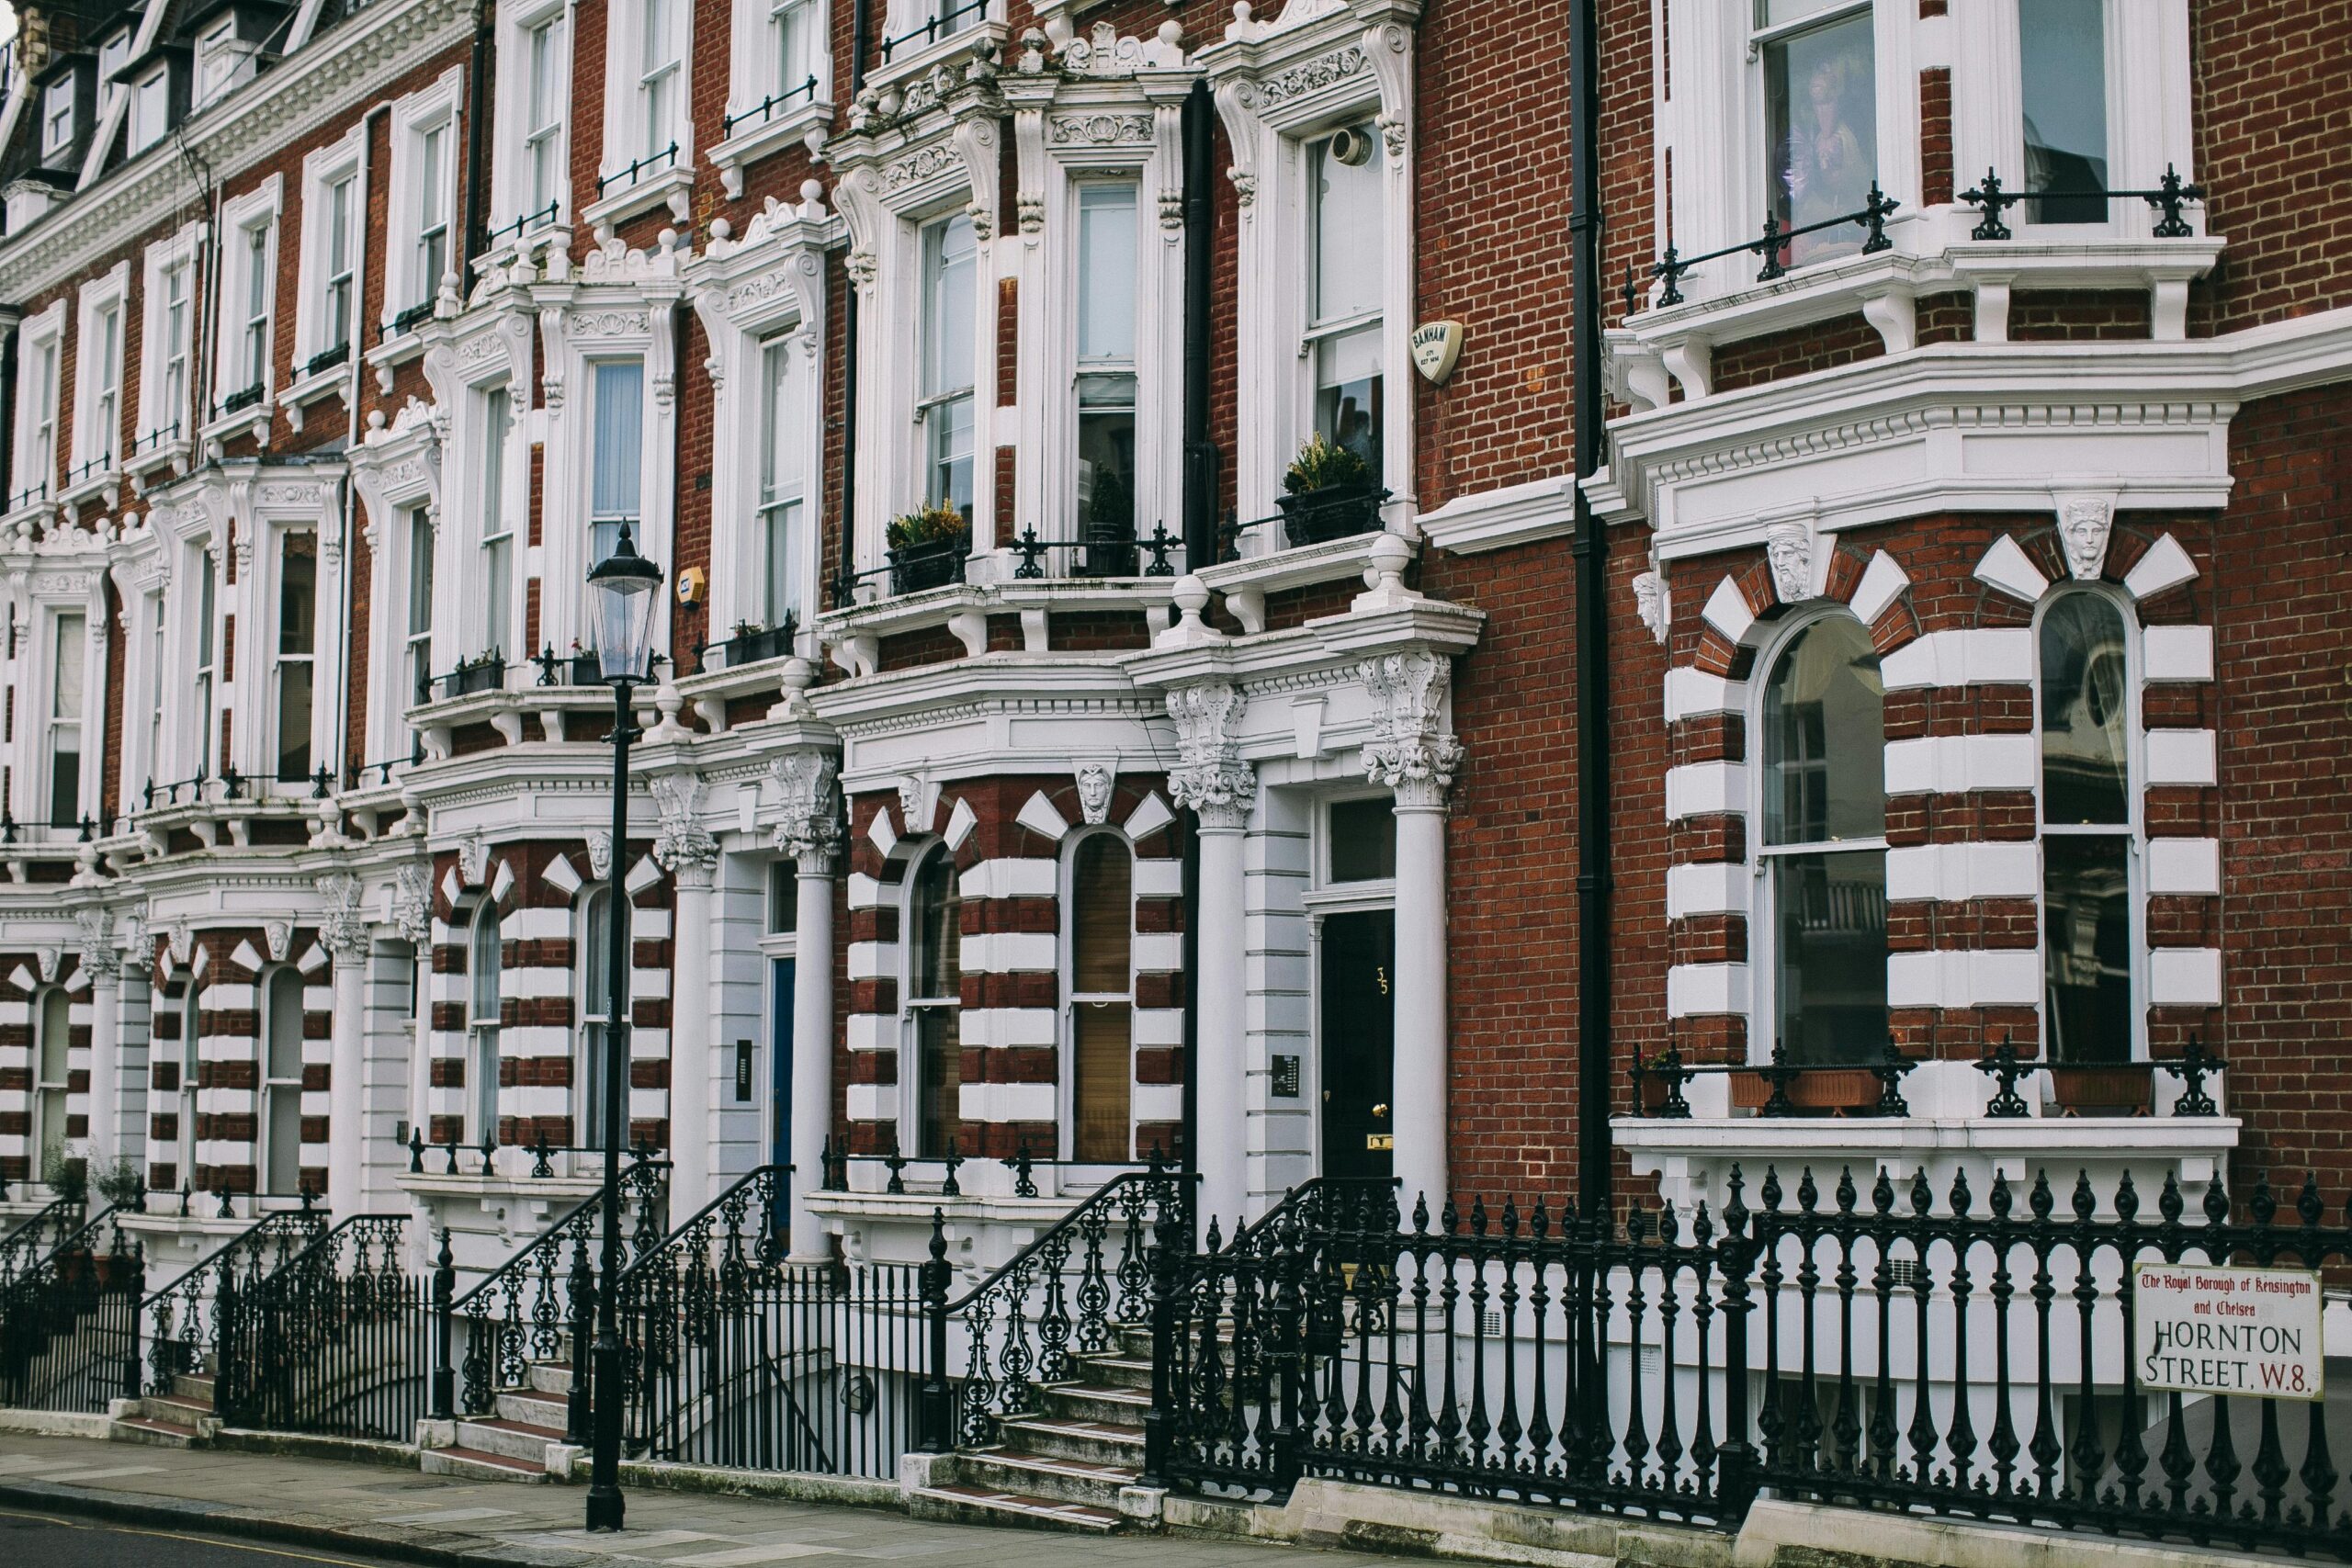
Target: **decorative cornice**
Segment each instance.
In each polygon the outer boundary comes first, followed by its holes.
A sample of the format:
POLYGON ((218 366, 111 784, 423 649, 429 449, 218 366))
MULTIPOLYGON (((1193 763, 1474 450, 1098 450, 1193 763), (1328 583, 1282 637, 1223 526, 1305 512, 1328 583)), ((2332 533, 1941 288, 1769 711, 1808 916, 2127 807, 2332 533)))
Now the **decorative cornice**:
POLYGON ((1256 795, 1255 769, 1241 759, 1238 728, 1246 700, 1238 685, 1223 681, 1203 681, 1171 688, 1166 694, 1167 710, 1178 731, 1181 761, 1168 772, 1169 794, 1177 806, 1195 811, 1204 830, 1237 830, 1245 827, 1256 795))

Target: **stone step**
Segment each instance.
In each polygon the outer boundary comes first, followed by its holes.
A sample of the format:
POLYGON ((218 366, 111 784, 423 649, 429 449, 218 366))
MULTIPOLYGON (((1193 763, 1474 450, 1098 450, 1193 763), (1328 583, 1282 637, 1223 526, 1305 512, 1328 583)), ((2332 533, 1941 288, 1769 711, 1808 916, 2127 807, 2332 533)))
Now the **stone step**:
POLYGON ((494 1396, 493 1412, 497 1418, 562 1431, 569 1422, 569 1403, 566 1397, 523 1391, 504 1391, 494 1396))
POLYGON ((1148 1393, 1152 1385, 1152 1361, 1148 1354, 1138 1357, 1123 1355, 1086 1354, 1072 1357, 1082 1374, 1082 1381, 1090 1384, 1136 1389, 1148 1393))
POLYGON ((455 1425, 456 1438, 455 1448, 532 1461, 545 1469, 548 1447, 563 1442, 564 1433, 560 1427, 550 1427, 495 1417, 488 1420, 458 1420, 455 1425))
POLYGON ((998 1449, 960 1454, 956 1461, 956 1476, 961 1483, 986 1491, 1055 1499, 1114 1508, 1120 1488, 1138 1483, 1140 1472, 1134 1466, 1035 1453, 1015 1449, 998 1449))
POLYGON ((490 1480, 522 1483, 545 1483, 550 1480, 543 1461, 536 1463, 504 1455, 458 1447, 423 1450, 419 1454, 422 1473, 447 1475, 474 1480, 490 1480))
POLYGON ((175 1395, 145 1395, 141 1402, 142 1415, 192 1427, 199 1420, 212 1418, 216 1414, 215 1407, 209 1396, 199 1400, 175 1395))
POLYGON ((1088 1382, 1073 1382, 1039 1386, 1036 1393, 1046 1413, 1065 1418, 1116 1425, 1134 1425, 1139 1428, 1142 1418, 1152 1408, 1148 1385, 1141 1389, 1088 1382))
POLYGON ((1001 1423, 1001 1439, 1005 1446, 1046 1458, 1140 1469, 1145 1444, 1140 1425, 1078 1420, 1049 1415, 1009 1418, 1001 1423))
POLYGON ((1004 1492, 993 1492, 979 1486, 955 1483, 910 1489, 910 1512, 915 1517, 966 1523, 1033 1528, 1099 1535, 1116 1534, 1126 1521, 1114 1509, 1069 1501, 1004 1492))
POLYGON ((214 1375, 180 1373, 172 1378, 172 1397, 209 1409, 214 1406, 217 1379, 214 1375))
POLYGON ((569 1361, 534 1361, 529 1365, 525 1387, 527 1391, 560 1396, 568 1396, 571 1389, 573 1378, 572 1369, 569 1361))
POLYGON ((160 1447, 186 1449, 196 1447, 199 1435, 195 1426, 144 1415, 115 1418, 111 1425, 108 1437, 113 1440, 160 1447))

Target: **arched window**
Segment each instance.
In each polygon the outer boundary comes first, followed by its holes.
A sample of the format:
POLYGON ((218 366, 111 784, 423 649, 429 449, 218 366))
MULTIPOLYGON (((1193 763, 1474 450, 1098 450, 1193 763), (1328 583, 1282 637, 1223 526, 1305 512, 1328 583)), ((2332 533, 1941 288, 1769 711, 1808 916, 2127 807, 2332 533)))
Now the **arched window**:
POLYGON ((1069 1032, 1072 1110, 1069 1158, 1121 1164, 1132 1158, 1131 1118, 1133 975, 1133 856, 1127 845, 1115 833, 1097 832, 1080 839, 1072 856, 1068 928, 1069 932, 1069 1032))
POLYGON ((610 955, 612 901, 608 888, 597 887, 587 896, 582 923, 582 947, 576 971, 581 977, 580 1017, 582 1021, 580 1065, 575 1099, 574 1130, 577 1141, 583 1147, 601 1148, 605 1143, 605 1105, 610 1044, 610 955))
POLYGON ((2134 901, 2131 893, 2134 816, 2131 758, 2131 685, 2124 618, 2118 604, 2103 592, 2083 589, 2053 596, 2043 611, 2038 635, 2043 892, 2044 1028, 2052 1060, 2079 1064, 2120 1063, 2132 1058, 2137 1030, 2132 993, 2134 901))
POLYGON ((1768 880, 1770 976, 1777 1052, 1792 1063, 1851 1063, 1877 1058, 1888 1041, 1885 903, 1885 821, 1883 698, 1878 656, 1860 621, 1837 615, 1808 622, 1782 646, 1770 667, 1763 699, 1763 829, 1758 857, 1768 880))
POLYGON ((178 1180, 185 1188, 193 1188, 196 1165, 198 1092, 201 1076, 199 987, 192 976, 184 986, 180 1003, 178 1048, 179 1052, 177 1146, 178 1180))
POLYGON ((498 1119, 503 943, 501 917, 494 904, 485 899, 477 911, 469 941, 469 969, 468 1052, 466 1071, 469 1108, 468 1139, 477 1145, 495 1134, 498 1119))
POLYGON ((262 1190, 274 1195, 293 1195, 300 1184, 301 1119, 304 1016, 302 975, 289 966, 280 966, 270 974, 264 987, 262 1121, 264 1134, 261 1165, 262 1190))
MULTIPOLYGON (((906 1011, 910 1021, 909 1040, 915 1055, 912 1073, 901 1070, 901 1085, 911 1085, 916 1145, 902 1152, 925 1157, 944 1155, 960 1121, 960 891, 952 852, 943 845, 931 850, 910 881, 907 926, 909 958, 906 1011)), ((908 1124, 907 1110, 901 1109, 901 1128, 908 1124)))
POLYGON ((51 987, 42 995, 39 1010, 39 1037, 36 1047, 35 1116, 29 1156, 32 1172, 41 1174, 51 1147, 62 1148, 68 1136, 68 1097, 70 1078, 71 1003, 63 988, 51 987))

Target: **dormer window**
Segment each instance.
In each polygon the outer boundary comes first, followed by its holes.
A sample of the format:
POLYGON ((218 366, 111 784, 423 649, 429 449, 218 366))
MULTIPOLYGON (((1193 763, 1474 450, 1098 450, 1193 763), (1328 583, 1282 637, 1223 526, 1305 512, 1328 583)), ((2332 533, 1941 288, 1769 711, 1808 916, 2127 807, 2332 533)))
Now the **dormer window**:
POLYGON ((131 84, 128 118, 129 151, 134 154, 161 140, 168 130, 171 74, 168 67, 159 67, 131 84))
POLYGON ((50 84, 44 92, 42 117, 42 154, 45 161, 69 152, 75 137, 76 83, 74 77, 69 74, 50 84))
MULTIPOLYGON (((1866 205, 1877 174, 1876 75, 1871 5, 1838 0, 1756 0, 1756 48, 1763 68, 1766 130, 1766 209, 1787 230, 1800 230, 1855 212, 1866 205)), ((1792 266, 1857 253, 1863 240, 1861 231, 1843 225, 1792 238, 1784 248, 1781 265, 1792 266)))
POLYGON ((236 19, 233 13, 221 16, 198 37, 195 102, 199 107, 211 102, 231 85, 246 55, 238 43, 236 19))

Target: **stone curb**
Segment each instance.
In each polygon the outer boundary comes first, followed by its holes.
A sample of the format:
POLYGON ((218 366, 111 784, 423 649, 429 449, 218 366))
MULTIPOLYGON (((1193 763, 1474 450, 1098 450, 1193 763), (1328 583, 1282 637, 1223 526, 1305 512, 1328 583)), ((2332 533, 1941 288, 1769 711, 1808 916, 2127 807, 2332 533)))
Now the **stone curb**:
POLYGON ((298 1515, 279 1515, 234 1505, 122 1494, 30 1480, 0 1482, 0 1502, 141 1526, 239 1537, 452 1568, 610 1568, 610 1554, 541 1548, 459 1531, 336 1524, 298 1515))

